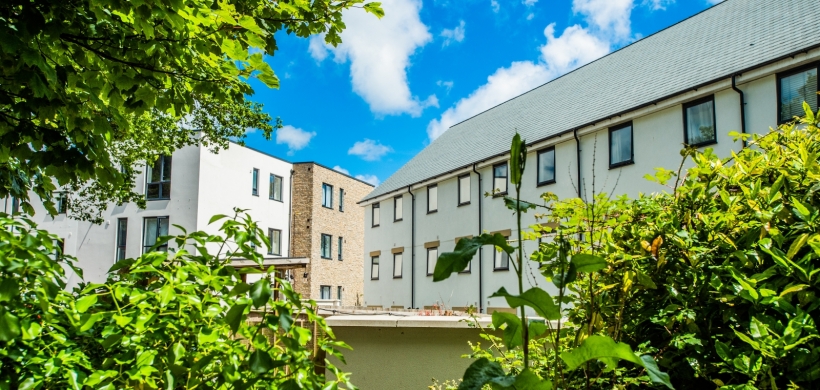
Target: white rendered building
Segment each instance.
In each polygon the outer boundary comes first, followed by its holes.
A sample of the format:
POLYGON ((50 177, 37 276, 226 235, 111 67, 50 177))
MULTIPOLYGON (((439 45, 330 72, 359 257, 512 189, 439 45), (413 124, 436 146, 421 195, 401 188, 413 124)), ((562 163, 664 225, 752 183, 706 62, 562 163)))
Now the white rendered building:
MULTIPOLYGON (((487 298, 502 286, 515 287, 518 282, 505 257, 487 246, 476 255, 468 271, 434 284, 432 274, 438 254, 454 250, 457 238, 496 231, 516 239, 515 217, 499 197, 486 197, 482 194, 497 189, 515 195, 507 177, 508 148, 516 130, 527 142, 529 151, 521 198, 538 202, 541 193, 550 191, 563 199, 577 197, 589 199, 593 192, 632 195, 669 190, 642 177, 660 167, 676 170, 682 160, 679 152, 685 144, 712 149, 722 157, 744 147, 727 135, 732 131, 761 134, 796 115, 802 115, 802 101, 807 101, 816 111, 820 54, 820 28, 816 16, 817 0, 729 0, 451 127, 447 131, 358 203, 365 208, 364 302, 370 306, 421 308, 438 304, 454 307, 476 306, 484 312, 507 306, 502 298, 487 298)), ((524 286, 552 287, 527 260, 524 286)), ((524 251, 532 253, 538 243, 528 241, 524 251)), ((526 226, 535 222, 531 213, 523 215, 526 226)))

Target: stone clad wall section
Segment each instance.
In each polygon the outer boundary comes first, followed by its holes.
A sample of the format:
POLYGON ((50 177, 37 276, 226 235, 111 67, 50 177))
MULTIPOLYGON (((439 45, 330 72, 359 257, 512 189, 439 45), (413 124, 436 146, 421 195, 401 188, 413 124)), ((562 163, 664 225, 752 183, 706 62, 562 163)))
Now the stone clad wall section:
MULTIPOLYGON (((313 173, 312 164, 295 164, 293 168, 292 184, 293 188, 291 229, 292 235, 290 242, 292 250, 290 257, 309 257, 313 261, 311 254, 312 248, 311 231, 312 206, 314 198, 312 189, 313 185, 313 173)), ((310 283, 311 263, 305 270, 297 269, 293 271, 293 288, 305 298, 315 298, 311 293, 310 283), (303 277, 306 272, 309 278, 303 277)))

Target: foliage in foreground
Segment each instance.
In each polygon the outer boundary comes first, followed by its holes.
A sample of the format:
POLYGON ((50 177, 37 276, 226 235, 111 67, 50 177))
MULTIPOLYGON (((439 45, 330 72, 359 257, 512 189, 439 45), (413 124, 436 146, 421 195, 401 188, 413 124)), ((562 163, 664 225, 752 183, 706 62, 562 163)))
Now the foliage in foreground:
MULTIPOLYGON (((476 389, 487 383, 498 389, 508 385, 493 379, 536 375, 538 385, 515 388, 550 388, 547 379, 558 383, 561 388, 623 388, 653 380, 651 367, 619 366, 608 354, 577 354, 591 341, 607 345, 610 352, 620 344, 642 352, 646 363, 652 358, 670 375, 669 383, 677 388, 764 389, 809 388, 820 381, 820 338, 815 321, 820 317, 820 182, 820 122, 807 105, 806 116, 763 135, 735 134, 750 141, 750 147, 723 159, 707 149, 702 152, 687 148, 682 154, 695 164, 684 173, 661 169, 650 179, 670 186, 671 194, 611 199, 602 193, 587 203, 577 199, 558 201, 553 194, 545 194, 543 206, 507 198, 507 205, 517 213, 542 207, 548 211, 536 218, 558 225, 553 229, 534 224, 531 239, 546 234, 553 237, 529 257, 538 263, 543 275, 559 289, 559 297, 527 291, 518 296, 499 291, 513 307, 528 305, 546 319, 565 318, 568 322, 549 329, 547 339, 537 339, 532 323, 510 316, 493 315, 493 325, 504 332, 502 339, 485 332, 490 348, 475 347, 470 357, 477 359, 465 374, 459 389, 476 389)), ((461 239, 455 253, 441 255, 437 280, 463 269, 476 251, 469 248, 487 242, 511 253, 504 242, 485 234, 470 241, 461 239)))
POLYGON ((172 389, 295 389, 336 388, 340 382, 350 387, 348 375, 328 362, 313 362, 314 346, 344 361, 337 348, 347 348, 344 343, 333 340, 332 332, 308 304, 304 304, 288 283, 273 277, 269 268, 259 282, 247 284, 230 264, 233 259, 262 260, 250 245, 269 245, 264 234, 246 215, 225 220, 221 229, 222 236, 198 232, 163 238, 158 245, 173 239, 179 249, 175 253, 153 252, 115 264, 107 281, 101 284, 89 284, 70 292, 64 289, 64 267, 73 268, 74 259, 57 253, 57 261, 49 253, 56 253, 55 237, 37 228, 32 221, 0 215, 0 382, 0 389, 70 388, 75 389, 155 388, 172 389), (316 364, 326 366, 338 380, 326 382, 324 375, 315 373, 316 364), (260 321, 248 321, 251 311, 258 315, 260 321), (207 250, 215 246, 221 249, 213 255, 207 250), (312 323, 316 324, 320 334, 312 334, 312 323))

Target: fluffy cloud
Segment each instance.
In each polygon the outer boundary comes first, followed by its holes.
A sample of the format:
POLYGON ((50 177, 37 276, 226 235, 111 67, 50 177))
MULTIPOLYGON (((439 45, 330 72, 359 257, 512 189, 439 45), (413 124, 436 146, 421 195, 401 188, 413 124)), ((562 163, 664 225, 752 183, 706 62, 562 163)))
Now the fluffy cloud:
POLYGON ((499 68, 487 78, 487 83, 479 87, 468 96, 460 100, 442 114, 440 118, 432 120, 427 127, 428 136, 431 141, 443 134, 449 127, 547 82, 561 75, 596 59, 610 52, 612 45, 622 42, 630 37, 630 16, 633 5, 633 0, 573 0, 573 11, 584 16, 588 26, 574 25, 566 28, 560 35, 556 37, 555 24, 548 25, 544 31, 546 43, 540 47, 540 58, 536 61, 526 61, 514 62, 508 67, 499 68))
POLYGON ((534 5, 536 4, 538 0, 522 0, 522 3, 527 6, 529 7, 534 5))
POLYGON ((323 43, 324 36, 315 36, 310 39, 309 52, 315 60, 322 61, 332 53, 335 61, 339 63, 350 62, 350 76, 354 91, 368 103, 372 112, 381 115, 396 115, 406 113, 416 117, 427 107, 439 105, 434 94, 423 100, 412 94, 408 83, 407 69, 410 65, 410 56, 433 39, 427 27, 421 21, 419 15, 422 4, 421 0, 386 0, 381 3, 386 15, 381 19, 355 8, 344 12, 344 19, 347 27, 341 34, 343 42, 334 48, 323 43))
POLYGON ((356 175, 355 178, 371 184, 377 187, 380 183, 380 181, 377 176, 373 175, 356 175))
POLYGON ((290 125, 286 125, 276 131, 276 144, 285 144, 289 147, 288 155, 293 155, 295 151, 301 150, 308 145, 310 141, 317 134, 314 132, 309 132, 299 128, 294 127, 290 125))
POLYGON ((500 10, 500 3, 496 0, 491 0, 491 7, 494 13, 498 13, 500 10))
POLYGON ((358 156, 366 161, 376 161, 386 154, 393 150, 388 146, 380 144, 378 141, 374 141, 366 138, 365 140, 357 142, 348 150, 348 154, 358 156))
POLYGON ((437 86, 443 87, 446 89, 446 93, 449 94, 454 84, 454 82, 452 81, 447 81, 439 80, 436 82, 437 86))
POLYGON ((338 165, 337 165, 332 168, 332 169, 339 172, 344 174, 349 175, 350 173, 348 170, 343 168, 338 165))
MULTIPOLYGON (((649 7, 653 10, 665 10, 667 5, 671 5, 671 4, 675 3, 675 0, 643 0, 643 5, 649 7)), ((708 2, 721 1, 723 0, 707 0, 708 2)))
POLYGON ((445 47, 452 43, 453 41, 458 42, 462 42, 465 36, 465 21, 461 20, 458 26, 457 26, 452 29, 443 29, 439 36, 444 37, 443 47, 445 47))

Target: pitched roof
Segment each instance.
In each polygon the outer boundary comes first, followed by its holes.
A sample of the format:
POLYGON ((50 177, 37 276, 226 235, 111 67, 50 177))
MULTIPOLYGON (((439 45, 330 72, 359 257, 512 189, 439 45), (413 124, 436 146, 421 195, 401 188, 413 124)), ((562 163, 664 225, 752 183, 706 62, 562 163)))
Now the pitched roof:
POLYGON ((797 52, 820 46, 820 24, 816 21, 817 0, 727 0, 715 6, 650 36, 646 37, 571 72, 453 126, 370 193, 364 200, 368 200, 505 152, 516 129, 529 142, 546 139, 643 106, 731 76, 739 72, 781 59, 797 52))

